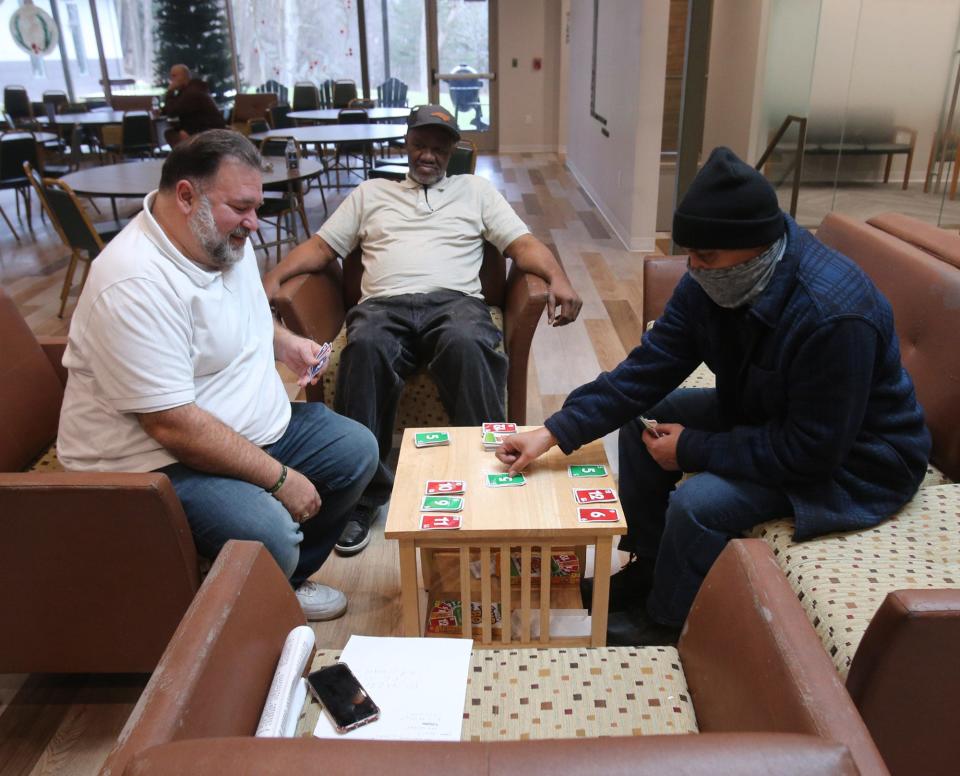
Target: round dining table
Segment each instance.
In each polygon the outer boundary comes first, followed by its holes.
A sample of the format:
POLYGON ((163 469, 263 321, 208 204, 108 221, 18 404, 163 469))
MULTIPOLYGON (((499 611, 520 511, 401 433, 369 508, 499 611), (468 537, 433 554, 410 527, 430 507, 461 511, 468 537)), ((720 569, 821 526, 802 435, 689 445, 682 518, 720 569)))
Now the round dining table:
POLYGON ((5 142, 9 140, 15 140, 27 137, 32 136, 37 143, 41 143, 53 142, 59 138, 55 133, 17 130, 8 130, 2 132, 2 140, 5 142))
MULTIPOLYGON (((55 114, 52 121, 59 126, 101 126, 111 124, 121 124, 123 119, 124 111, 108 110, 97 110, 80 113, 71 113, 55 114)), ((42 116, 37 118, 38 122, 46 124, 50 121, 48 117, 42 116)))
MULTIPOLYGON (((317 109, 294 111, 287 114, 288 118, 301 121, 337 122, 341 109, 331 108, 329 109, 317 109)), ((380 121, 407 118, 410 114, 410 108, 382 107, 364 109, 371 121, 380 121)))
POLYGON ((376 124, 334 124, 328 125, 307 126, 272 130, 265 132, 250 134, 250 140, 257 141, 274 137, 291 137, 301 144, 312 144, 339 143, 365 141, 383 141, 404 137, 407 129, 405 125, 376 124))
MULTIPOLYGON (((60 180, 70 186, 76 194, 89 197, 107 197, 111 199, 115 219, 119 220, 116 205, 116 198, 142 198, 158 187, 164 159, 149 159, 83 169, 63 176, 60 180)), ((301 159, 297 170, 287 170, 284 158, 272 157, 268 160, 270 169, 261 170, 263 185, 287 183, 289 194, 293 196, 293 183, 318 176, 323 170, 321 163, 312 159, 301 159)))

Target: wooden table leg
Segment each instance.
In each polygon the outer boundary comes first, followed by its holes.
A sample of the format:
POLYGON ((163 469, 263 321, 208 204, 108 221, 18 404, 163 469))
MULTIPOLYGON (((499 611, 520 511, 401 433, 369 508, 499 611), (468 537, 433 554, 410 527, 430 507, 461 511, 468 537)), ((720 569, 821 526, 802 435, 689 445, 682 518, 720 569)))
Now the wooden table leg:
POLYGON ((408 637, 418 637, 422 635, 419 613, 419 595, 417 575, 416 548, 413 540, 399 540, 401 596, 403 627, 404 635, 408 637))
POLYGON ((601 647, 606 645, 606 637, 608 613, 610 579, 611 569, 612 541, 611 536, 597 537, 595 548, 593 597, 592 602, 591 635, 591 647, 601 647))

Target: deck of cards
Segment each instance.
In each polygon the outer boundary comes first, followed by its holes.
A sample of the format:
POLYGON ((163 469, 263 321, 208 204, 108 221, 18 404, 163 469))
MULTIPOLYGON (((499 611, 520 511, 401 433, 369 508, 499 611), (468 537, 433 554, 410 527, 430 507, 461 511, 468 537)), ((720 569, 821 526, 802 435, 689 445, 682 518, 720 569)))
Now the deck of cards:
POLYGON ((332 347, 330 343, 324 343, 321 347, 320 351, 315 356, 318 360, 316 364, 310 367, 308 374, 309 379, 313 380, 326 365, 328 363, 330 355, 332 351, 332 347))
POLYGON ((482 424, 482 442, 484 449, 496 449, 502 442, 504 438, 517 433, 517 427, 515 423, 501 422, 486 422, 482 424))
POLYGON ((609 488, 587 488, 583 489, 573 488, 574 500, 579 504, 592 504, 610 502, 615 502, 617 498, 615 491, 609 488))
POLYGON ((438 446, 449 445, 450 441, 449 433, 445 431, 430 431, 428 432, 419 432, 414 434, 414 444, 416 448, 422 448, 438 446))

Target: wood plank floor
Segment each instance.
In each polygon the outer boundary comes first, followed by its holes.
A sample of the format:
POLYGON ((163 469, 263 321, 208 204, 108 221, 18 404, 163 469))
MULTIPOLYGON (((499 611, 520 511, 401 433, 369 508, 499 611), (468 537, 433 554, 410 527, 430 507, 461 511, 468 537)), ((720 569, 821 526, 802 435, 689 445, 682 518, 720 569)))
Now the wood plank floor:
MULTIPOLYGON (((623 251, 595 208, 555 154, 481 155, 476 172, 492 181, 540 239, 547 243, 566 269, 585 302, 580 319, 568 327, 550 328, 542 323, 533 341, 528 390, 529 423, 536 424, 558 408, 570 390, 616 364, 639 340, 642 285, 641 256, 623 251)), ((148 677, 139 675, 74 677, 0 674, 0 774, 95 774, 120 731, 148 677)), ((369 545, 361 554, 350 559, 333 556, 318 573, 317 580, 350 591, 348 613, 338 621, 315 624, 318 647, 342 648, 351 634, 390 635, 400 634, 399 580, 396 545, 384 541, 382 518, 369 545)), ((33 330, 39 334, 66 334, 78 290, 73 288, 64 319, 56 317, 67 257, 50 226, 35 218, 33 235, 16 220, 14 202, 9 192, 0 192, 0 205, 13 218, 23 242, 17 243, 5 225, 0 225, 0 285, 12 296, 33 330)), ((309 224, 316 229, 326 216, 316 190, 307 196, 309 224)), ((344 192, 326 195, 331 208, 337 206, 344 192)), ((139 203, 121 204, 121 214, 133 214, 139 203)), ((614 438, 606 440, 608 455, 615 454, 614 438)), ((288 381, 290 396, 297 396, 297 386, 288 381)), ((108 202, 99 201, 102 212, 109 212, 108 202)))

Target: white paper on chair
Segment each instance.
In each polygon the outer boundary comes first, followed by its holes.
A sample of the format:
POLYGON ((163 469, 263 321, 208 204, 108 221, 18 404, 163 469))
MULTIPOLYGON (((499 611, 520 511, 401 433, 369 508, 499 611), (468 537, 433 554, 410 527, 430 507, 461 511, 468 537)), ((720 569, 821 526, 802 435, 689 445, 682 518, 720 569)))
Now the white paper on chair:
MULTIPOLYGON (((591 618, 586 609, 550 609, 550 638, 577 637, 584 637, 591 635, 591 618)), ((530 615, 530 639, 535 640, 540 638, 540 609, 532 609, 530 615)), ((511 612, 511 630, 513 638, 519 640, 521 636, 521 611, 516 609, 511 612)))
POLYGON ((350 668, 381 711, 380 718, 376 721, 344 734, 337 733, 325 713, 321 712, 313 735, 323 738, 345 738, 361 740, 387 740, 460 741, 464 702, 473 641, 469 639, 368 637, 353 635, 349 640, 340 657, 350 668))

